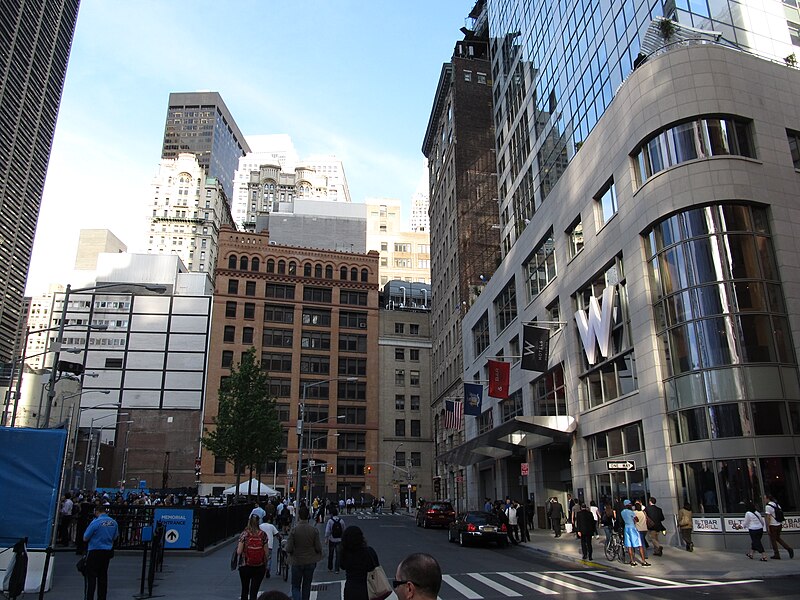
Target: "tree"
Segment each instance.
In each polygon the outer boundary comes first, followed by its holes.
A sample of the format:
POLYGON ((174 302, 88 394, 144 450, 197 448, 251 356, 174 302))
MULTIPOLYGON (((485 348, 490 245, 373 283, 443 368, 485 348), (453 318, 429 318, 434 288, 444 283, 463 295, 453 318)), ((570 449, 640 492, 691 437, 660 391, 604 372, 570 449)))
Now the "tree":
POLYGON ((233 464, 236 475, 236 485, 238 489, 243 468, 256 469, 260 473, 262 464, 267 460, 276 460, 282 455, 281 444, 281 426, 277 416, 274 397, 268 395, 268 378, 256 363, 256 348, 251 348, 242 357, 241 363, 232 368, 230 376, 222 382, 219 392, 219 406, 213 430, 205 429, 204 446, 215 455, 233 464))

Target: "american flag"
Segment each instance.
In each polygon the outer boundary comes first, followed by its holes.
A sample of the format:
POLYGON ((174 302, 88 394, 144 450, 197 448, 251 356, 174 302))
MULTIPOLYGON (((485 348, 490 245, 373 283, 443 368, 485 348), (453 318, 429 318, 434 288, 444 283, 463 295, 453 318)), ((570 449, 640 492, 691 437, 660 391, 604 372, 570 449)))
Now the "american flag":
POLYGON ((445 400, 445 405, 444 428, 447 429, 459 429, 461 425, 463 414, 463 402, 456 400, 445 400))

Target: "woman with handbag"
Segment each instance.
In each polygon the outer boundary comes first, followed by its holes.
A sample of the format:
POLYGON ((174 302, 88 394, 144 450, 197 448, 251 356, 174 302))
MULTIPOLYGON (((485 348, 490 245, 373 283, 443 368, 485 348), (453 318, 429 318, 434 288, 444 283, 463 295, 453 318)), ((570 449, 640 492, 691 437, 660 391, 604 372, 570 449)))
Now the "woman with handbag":
POLYGON ((265 576, 268 548, 268 535, 259 529, 260 517, 256 514, 251 514, 246 527, 239 537, 236 553, 239 558, 238 565, 238 570, 241 582, 241 600, 256 600, 259 588, 265 576))
POLYGON ((753 559, 753 552, 761 552, 761 561, 768 561, 767 555, 765 551, 761 540, 764 532, 764 520, 760 513, 757 511, 753 502, 749 501, 746 505, 746 511, 743 523, 743 527, 748 530, 751 540, 751 550, 746 554, 748 558, 753 559))
POLYGON ((392 591, 388 584, 388 580, 380 565, 378 557, 374 549, 367 544, 361 529, 356 526, 347 526, 342 535, 340 567, 346 572, 343 600, 373 600, 387 598, 392 591), (373 581, 373 590, 368 591, 368 578, 373 581), (382 585, 386 585, 384 590, 378 589, 382 585), (383 580, 378 583, 376 588, 376 580, 383 580))

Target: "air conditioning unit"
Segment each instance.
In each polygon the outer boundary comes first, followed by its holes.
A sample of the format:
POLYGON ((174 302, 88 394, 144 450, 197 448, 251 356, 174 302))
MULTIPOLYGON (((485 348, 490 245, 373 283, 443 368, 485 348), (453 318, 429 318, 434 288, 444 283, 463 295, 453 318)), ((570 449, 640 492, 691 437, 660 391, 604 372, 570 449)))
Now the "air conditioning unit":
POLYGON ((359 328, 363 328, 361 329, 367 328, 367 326, 366 322, 363 322, 359 323, 359 328))

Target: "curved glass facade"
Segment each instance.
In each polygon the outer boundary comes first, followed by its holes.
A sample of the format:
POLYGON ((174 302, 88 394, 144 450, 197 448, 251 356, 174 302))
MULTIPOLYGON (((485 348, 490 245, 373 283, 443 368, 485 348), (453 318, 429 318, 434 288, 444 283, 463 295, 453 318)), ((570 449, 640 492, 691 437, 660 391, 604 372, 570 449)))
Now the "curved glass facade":
POLYGON ((642 144, 633 155, 636 167, 637 184, 641 185, 657 173, 685 162, 717 156, 737 155, 752 158, 756 158, 749 130, 749 121, 735 117, 705 117, 672 125, 659 131, 642 144))
POLYGON ((755 206, 731 203, 694 209, 671 216, 654 226, 646 235, 646 248, 657 333, 666 371, 665 394, 675 443, 740 436, 789 434, 797 428, 800 394, 793 344, 771 242, 766 210, 755 206))
MULTIPOLYGON (((800 435, 800 390, 793 344, 771 241, 766 208, 738 203, 695 208, 664 219, 647 232, 645 243, 657 334, 665 368, 665 397, 672 444, 740 437, 800 435)), ((760 498, 764 492, 777 493, 796 509, 797 502, 790 501, 800 490, 796 456, 753 456, 751 445, 744 456, 675 464, 675 475, 684 501, 689 501, 696 513, 741 513, 746 500, 760 498)))

